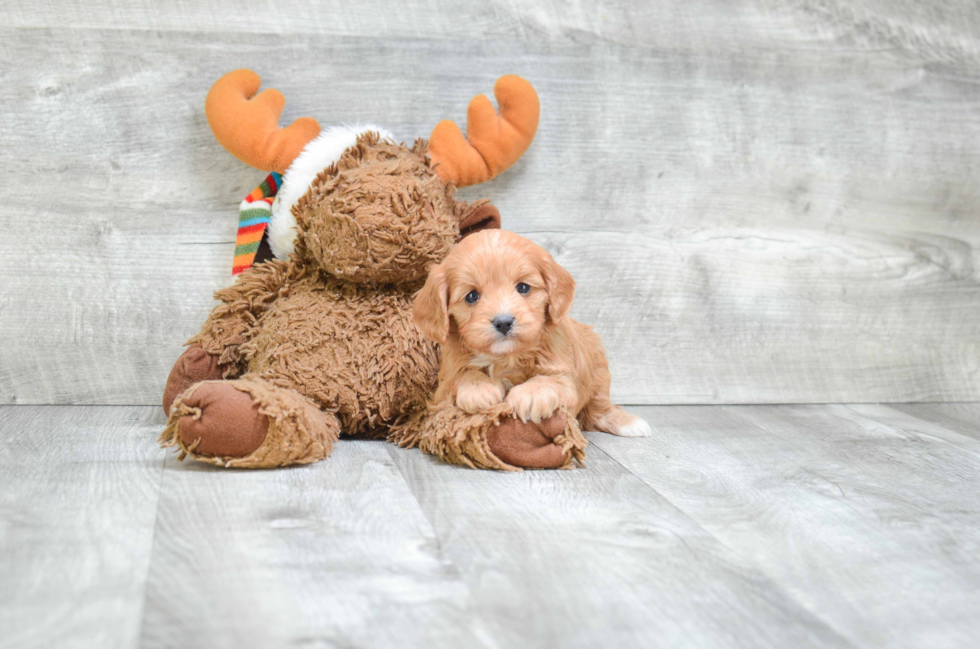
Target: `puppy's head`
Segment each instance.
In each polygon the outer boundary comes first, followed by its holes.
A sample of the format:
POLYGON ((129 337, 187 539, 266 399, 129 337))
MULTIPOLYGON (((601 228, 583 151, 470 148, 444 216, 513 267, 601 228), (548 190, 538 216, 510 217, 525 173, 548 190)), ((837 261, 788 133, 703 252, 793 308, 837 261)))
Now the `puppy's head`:
POLYGON ((485 230, 467 237, 455 247, 444 262, 432 269, 423 288, 415 298, 414 317, 423 334, 442 344, 452 334, 471 353, 503 355, 530 350, 538 344, 546 327, 559 322, 567 315, 573 300, 575 285, 573 278, 541 247, 515 233, 499 230, 485 230))

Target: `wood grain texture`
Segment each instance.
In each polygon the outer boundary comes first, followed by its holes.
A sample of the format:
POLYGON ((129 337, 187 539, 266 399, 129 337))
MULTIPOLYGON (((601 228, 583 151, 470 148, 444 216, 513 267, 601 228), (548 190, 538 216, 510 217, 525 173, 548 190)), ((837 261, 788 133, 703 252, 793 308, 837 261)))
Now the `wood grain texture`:
POLYGON ((569 471, 505 474, 450 467, 420 453, 377 442, 340 441, 330 459, 308 467, 270 471, 222 470, 165 456, 154 442, 162 417, 155 407, 5 406, 0 414, 0 648, 163 647, 393 646, 430 648, 560 646, 668 647, 966 647, 977 637, 980 600, 979 439, 955 430, 978 406, 956 404, 949 428, 897 406, 685 406, 633 408, 653 424, 655 435, 643 440, 590 433, 589 466, 569 471))
POLYGON ((976 496, 980 487, 980 447, 975 440, 951 431, 940 432, 911 417, 896 423, 897 411, 881 406, 761 406, 746 408, 670 407, 634 409, 654 426, 653 437, 638 441, 591 434, 590 441, 653 487, 732 550, 749 559, 814 614, 830 621, 834 629, 860 646, 961 647, 970 645, 980 629, 980 566, 976 558, 980 543, 980 511, 976 496))
POLYGON ((775 43, 799 46, 801 36, 822 40, 840 39, 849 43, 905 49, 943 61, 977 59, 976 35, 980 29, 980 17, 972 0, 934 0, 926 4, 915 0, 866 0, 844 3, 837 0, 765 0, 737 3, 720 0, 651 3, 640 0, 571 0, 559 3, 542 0, 486 0, 482 2, 414 0, 399 3, 388 0, 363 0, 355 4, 334 0, 282 0, 272 5, 260 0, 215 0, 205 4, 166 0, 151 2, 146 0, 81 2, 77 0, 44 0, 31 4, 10 4, 0 7, 1 23, 12 27, 47 28, 69 24, 77 28, 277 34, 315 34, 320 36, 393 37, 462 40, 510 40, 585 43, 607 42, 631 46, 705 50, 734 48, 763 49, 775 43))
POLYGON ((520 474, 462 471, 410 450, 389 446, 389 451, 434 527, 442 549, 459 570, 497 643, 506 647, 682 646, 686 647, 849 646, 848 642, 757 570, 718 541, 657 493, 598 449, 590 449, 588 468, 583 470, 530 472, 520 474))
POLYGON ((233 471, 177 460, 169 455, 161 492, 155 538, 147 583, 141 647, 280 647, 284 646, 337 647, 491 647, 479 613, 454 566, 445 559, 432 529, 387 453, 385 442, 346 441, 337 445, 330 459, 312 466, 272 471, 233 471))
POLYGON ((850 409, 863 413, 868 410, 875 420, 892 427, 925 436, 936 437, 970 452, 980 452, 980 433, 978 433, 976 420, 971 421, 969 417, 979 411, 976 403, 958 403, 954 404, 893 404, 886 408, 877 405, 859 404, 850 404, 850 409), (949 411, 932 408, 937 405, 955 407, 949 411), (917 409, 922 405, 922 410, 917 409))
POLYGON ((262 178, 218 148, 207 128, 201 105, 209 84, 227 70, 250 65, 287 96, 286 120, 307 113, 324 122, 377 121, 405 139, 423 136, 443 117, 463 119, 467 101, 508 71, 533 80, 544 107, 538 137, 526 157, 495 183, 465 191, 466 198, 491 197, 502 210, 505 225, 545 245, 574 273, 580 287, 573 316, 594 325, 606 341, 614 373, 613 398, 631 403, 710 403, 967 400, 980 398, 980 351, 972 325, 980 315, 976 264, 980 233, 978 214, 980 13, 973 3, 786 1, 617 2, 436 4, 415 0, 391 4, 246 3, 45 2, 0 10, 0 134, 4 147, 0 202, 0 335, 14 343, 0 347, 0 403, 156 403, 180 344, 196 331, 210 307, 210 293, 229 276, 238 202, 262 178))
POLYGON ((45 649, 53 647, 134 647, 137 641, 165 452, 150 443, 163 419, 156 409, 141 407, 0 407, 0 629, 0 647, 12 649, 45 649))
POLYGON ((945 428, 980 441, 980 406, 976 403, 929 403, 927 404, 896 404, 894 409, 916 418, 937 424, 945 428))

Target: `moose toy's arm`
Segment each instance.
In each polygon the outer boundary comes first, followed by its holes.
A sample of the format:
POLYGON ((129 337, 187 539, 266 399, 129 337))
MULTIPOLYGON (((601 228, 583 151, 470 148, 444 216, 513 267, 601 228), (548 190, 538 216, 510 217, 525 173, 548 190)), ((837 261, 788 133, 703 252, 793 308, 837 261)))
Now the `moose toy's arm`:
POLYGON ((214 298, 222 303, 214 308, 199 333, 187 342, 188 346, 198 345, 209 355, 217 356, 217 362, 222 368, 224 378, 233 378, 244 371, 244 361, 239 352, 239 346, 248 340, 250 332, 256 325, 260 316, 269 308, 289 284, 289 263, 272 260, 252 267, 241 273, 234 285, 215 292, 214 298))
POLYGON ((187 348, 172 368, 163 394, 163 409, 168 414, 173 401, 189 387, 201 381, 237 378, 246 371, 246 362, 238 348, 248 340, 261 315, 282 295, 287 292, 291 276, 289 263, 279 261, 269 261, 242 272, 233 286, 216 291, 214 297, 222 303, 215 307, 199 333, 185 343, 187 348))

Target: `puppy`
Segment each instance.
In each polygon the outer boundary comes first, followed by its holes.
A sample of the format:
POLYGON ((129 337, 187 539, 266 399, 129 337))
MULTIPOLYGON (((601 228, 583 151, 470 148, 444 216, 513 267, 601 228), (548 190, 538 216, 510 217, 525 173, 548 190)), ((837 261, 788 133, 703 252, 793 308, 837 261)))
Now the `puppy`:
POLYGON ((474 414, 506 401, 520 419, 537 423, 551 416, 562 405, 577 416, 584 430, 597 430, 623 436, 648 436, 650 425, 609 402, 610 375, 602 342, 592 328, 567 317, 573 298, 576 282, 543 248, 516 234, 497 229, 478 232, 463 239, 442 263, 432 268, 423 289, 415 296, 413 316, 422 333, 443 346, 435 402, 452 399, 461 410, 474 414))

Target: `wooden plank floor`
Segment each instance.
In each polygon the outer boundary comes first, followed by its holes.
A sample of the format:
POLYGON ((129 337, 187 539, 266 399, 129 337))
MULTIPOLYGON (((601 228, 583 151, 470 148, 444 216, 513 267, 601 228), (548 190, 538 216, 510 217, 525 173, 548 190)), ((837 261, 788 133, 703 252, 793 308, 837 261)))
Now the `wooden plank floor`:
POLYGON ((156 408, 137 406, 4 406, 0 414, 0 647, 377 647, 671 646, 734 647, 967 647, 980 631, 980 408, 977 404, 659 407, 632 408, 650 421, 656 434, 641 441, 591 433, 588 467, 572 471, 507 474, 465 470, 380 442, 343 441, 325 463, 274 471, 229 471, 176 460, 153 442, 163 420, 156 408))

